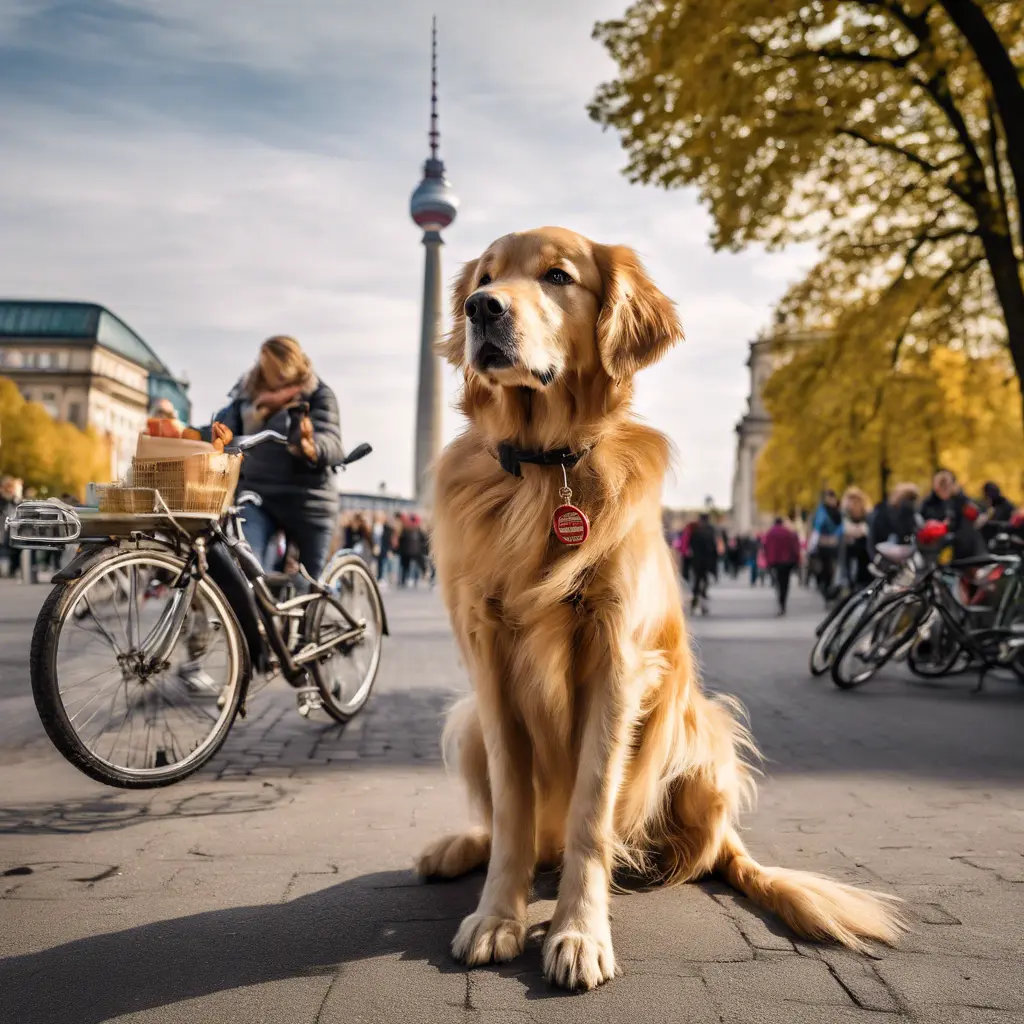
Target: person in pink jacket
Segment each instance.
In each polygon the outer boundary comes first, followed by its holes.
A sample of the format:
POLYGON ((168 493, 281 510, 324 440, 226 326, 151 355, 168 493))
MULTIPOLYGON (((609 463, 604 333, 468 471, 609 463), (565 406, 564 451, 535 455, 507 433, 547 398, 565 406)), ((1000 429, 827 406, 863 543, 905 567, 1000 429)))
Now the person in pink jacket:
POLYGON ((800 563, 800 541, 796 532, 787 526, 781 517, 777 517, 773 525, 764 536, 764 551, 767 564, 773 575, 779 603, 779 615, 785 615, 791 574, 800 563))

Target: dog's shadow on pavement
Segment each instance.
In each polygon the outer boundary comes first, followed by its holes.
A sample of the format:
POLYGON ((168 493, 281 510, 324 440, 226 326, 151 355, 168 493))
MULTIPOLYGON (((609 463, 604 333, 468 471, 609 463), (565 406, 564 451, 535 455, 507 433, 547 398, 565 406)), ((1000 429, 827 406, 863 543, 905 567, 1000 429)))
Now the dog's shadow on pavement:
MULTIPOLYGON (((450 942, 461 918, 475 909, 483 883, 483 873, 440 884, 420 884, 410 872, 393 871, 364 875, 282 903, 213 910, 72 941, 44 950, 0 960, 0 990, 7 1019, 21 1021, 73 1021, 77 1024, 97 1024, 128 1013, 154 1009, 190 999, 278 980, 331 975, 358 961, 397 955, 400 960, 425 962, 442 974, 466 971, 450 957, 450 942)), ((534 929, 522 958, 490 969, 518 980, 527 999, 560 996, 541 976, 541 929, 534 929)), ((536 898, 547 899, 555 883, 540 877, 536 898)))

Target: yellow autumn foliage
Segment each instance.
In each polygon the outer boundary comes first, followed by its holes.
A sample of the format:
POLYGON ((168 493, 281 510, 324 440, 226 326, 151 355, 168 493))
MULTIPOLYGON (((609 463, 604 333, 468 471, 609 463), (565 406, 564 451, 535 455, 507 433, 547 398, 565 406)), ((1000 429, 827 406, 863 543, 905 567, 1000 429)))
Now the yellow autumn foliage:
POLYGON ((0 376, 0 474, 22 478, 26 487, 33 487, 43 493, 57 495, 68 494, 83 499, 87 483, 107 481, 110 477, 110 453, 106 442, 90 429, 84 431, 69 423, 55 421, 39 403, 25 401, 14 382, 0 376))
POLYGON ((1022 433, 1020 389, 1008 359, 1000 354, 974 358, 960 350, 941 347, 905 353, 894 368, 883 350, 853 349, 835 336, 819 335, 779 341, 776 348, 778 364, 765 386, 764 403, 773 420, 772 433, 756 468, 756 497, 766 512, 815 507, 824 486, 840 491, 855 483, 877 501, 895 482, 914 481, 926 492, 936 467, 952 468, 970 494, 979 492, 984 481, 995 480, 1013 500, 1024 499, 1024 448, 1019 441, 1022 433))
MULTIPOLYGON (((828 329, 837 340, 832 352, 851 392, 848 410, 821 399, 831 416, 845 416, 856 440, 821 458, 864 476, 855 446, 872 449, 877 385, 889 369, 900 368, 884 407, 920 412, 937 404, 939 395, 915 375, 949 371, 940 393, 975 424, 973 372, 948 366, 901 368, 904 351, 949 347, 985 359, 999 355, 1024 380, 1024 0, 633 0, 621 17, 599 23, 594 31, 616 65, 615 77, 599 87, 589 110, 594 119, 617 132, 627 153, 629 179, 663 188, 694 188, 712 217, 712 245, 735 250, 757 242, 771 249, 802 242, 816 245, 819 261, 784 297, 779 321, 787 332, 828 329), (870 363, 867 382, 854 381, 848 372, 859 362, 870 363)), ((942 450, 966 463, 953 441, 942 440, 942 450)), ((891 439, 888 447, 920 447, 921 441, 891 439)), ((947 422, 936 424, 936 444, 948 434, 947 422)))

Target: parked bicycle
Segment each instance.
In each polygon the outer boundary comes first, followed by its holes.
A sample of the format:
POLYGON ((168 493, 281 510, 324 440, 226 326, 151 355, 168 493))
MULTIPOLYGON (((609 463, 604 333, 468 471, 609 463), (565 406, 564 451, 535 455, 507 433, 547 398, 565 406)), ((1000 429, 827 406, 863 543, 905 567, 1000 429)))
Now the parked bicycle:
MULTIPOLYGON (((911 586, 885 597, 853 629, 836 652, 831 668, 833 681, 842 688, 852 688, 867 682, 888 662, 905 654, 909 656, 925 636, 943 652, 931 675, 952 670, 960 660, 978 665, 980 690, 986 674, 993 669, 1010 669, 1024 682, 1024 571, 1022 567, 1024 540, 1005 534, 1005 553, 996 552, 943 562, 941 552, 949 550, 945 523, 928 522, 917 533, 917 545, 925 567, 911 586), (954 596, 945 573, 971 573, 999 566, 1007 583, 988 621, 976 624, 954 596), (941 630, 941 638, 936 639, 934 630, 941 630)), ((919 650, 916 664, 919 670, 926 659, 919 650)))
MULTIPOLYGON (((12 542, 24 547, 50 548, 79 543, 75 558, 53 578, 54 585, 38 616, 32 638, 30 668, 34 700, 48 736, 65 758, 95 780, 123 788, 150 788, 174 783, 199 770, 221 747, 237 715, 243 715, 253 675, 282 675, 295 690, 301 715, 320 708, 340 723, 347 722, 365 706, 373 687, 388 629, 384 606, 372 573, 357 554, 340 550, 316 580, 299 566, 300 587, 292 577, 267 573, 242 536, 240 523, 248 498, 244 493, 224 516, 167 510, 151 514, 103 513, 74 509, 55 501, 22 503, 8 522, 12 542), (201 669, 202 686, 195 685, 195 668, 201 669)), ((227 450, 238 454, 264 443, 288 443, 280 433, 266 431, 236 440, 227 450)), ((370 445, 359 445, 344 461, 347 466, 371 452, 370 445)))
POLYGON ((866 586, 849 592, 845 599, 835 603, 826 617, 816 628, 816 639, 809 657, 809 670, 812 676, 820 676, 831 669, 837 653, 860 623, 878 604, 885 596, 909 585, 914 579, 919 568, 913 546, 884 543, 878 545, 875 558, 868 569, 872 579, 866 586))

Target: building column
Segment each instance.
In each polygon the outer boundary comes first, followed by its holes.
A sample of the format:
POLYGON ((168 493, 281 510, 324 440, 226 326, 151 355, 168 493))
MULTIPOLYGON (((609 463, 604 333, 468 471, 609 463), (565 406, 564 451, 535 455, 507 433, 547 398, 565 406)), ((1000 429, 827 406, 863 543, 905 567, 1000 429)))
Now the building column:
POLYGON ((752 470, 749 447, 745 439, 741 439, 739 449, 739 477, 737 516, 737 528, 743 535, 749 535, 752 531, 753 524, 751 515, 752 495, 752 470))
POLYGON ((421 507, 429 506, 432 498, 430 473, 431 467, 441 448, 443 404, 441 364, 434 347, 440 339, 442 291, 440 249, 443 244, 440 232, 428 229, 424 232, 425 260, 424 287, 416 421, 414 481, 416 502, 421 507))

